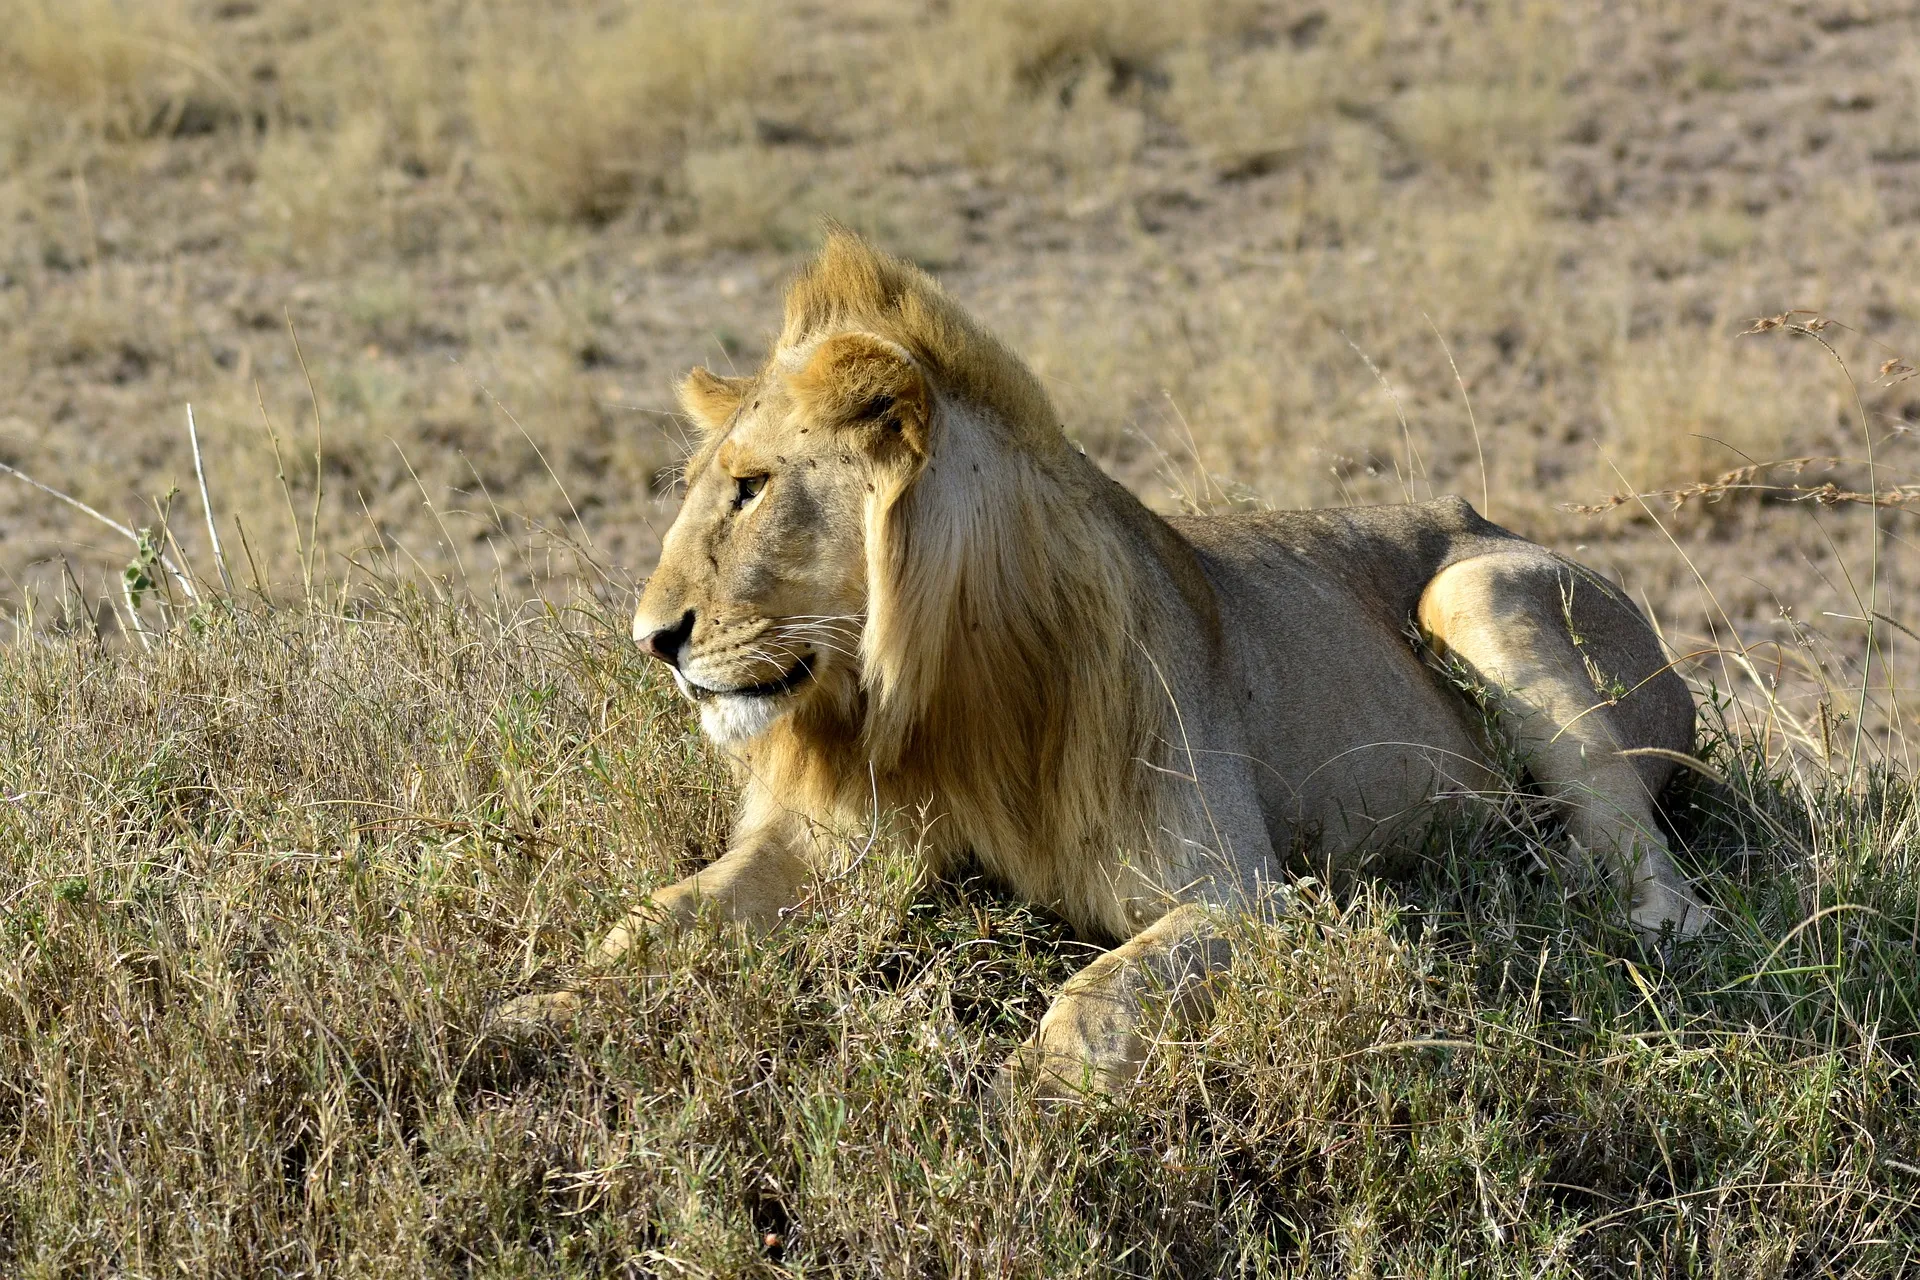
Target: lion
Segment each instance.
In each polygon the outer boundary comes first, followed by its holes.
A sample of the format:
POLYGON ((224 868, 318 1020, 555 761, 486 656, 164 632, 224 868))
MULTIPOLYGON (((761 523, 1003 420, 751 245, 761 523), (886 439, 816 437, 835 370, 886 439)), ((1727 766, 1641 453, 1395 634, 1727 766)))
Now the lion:
POLYGON ((1071 443, 1039 379, 925 273, 837 227, 786 292, 784 326, 765 365, 749 377, 688 372, 678 398, 701 437, 686 468, 684 500, 634 614, 633 636, 697 709, 702 731, 730 757, 743 792, 727 852, 698 873, 654 893, 592 950, 598 966, 709 911, 750 930, 769 928, 802 899, 835 838, 888 811, 928 815, 921 841, 930 875, 972 865, 1111 949, 1068 981, 1004 1073, 1063 1098, 1129 1087, 1158 1035, 1178 1034, 1208 1014, 1212 976, 1230 961, 1229 914, 1258 909, 1297 861, 1356 874, 1389 865, 1448 804, 1498 785, 1498 747, 1509 747, 1564 816, 1570 850, 1608 880, 1640 933, 1693 935, 1706 921, 1654 819, 1653 800, 1694 740, 1695 706, 1642 613, 1605 579, 1482 518, 1466 501, 1172 518, 1157 516, 1071 443))

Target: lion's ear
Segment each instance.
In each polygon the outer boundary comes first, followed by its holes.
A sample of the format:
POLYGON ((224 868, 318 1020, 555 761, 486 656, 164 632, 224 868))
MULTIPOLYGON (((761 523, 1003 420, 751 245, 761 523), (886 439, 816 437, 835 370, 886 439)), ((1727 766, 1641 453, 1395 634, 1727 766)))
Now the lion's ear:
POLYGON ((903 447, 916 457, 926 457, 931 403, 928 385, 915 362, 902 347, 871 334, 852 332, 835 335, 822 342, 802 369, 792 375, 791 386, 798 401, 815 420, 858 433, 873 452, 883 455, 903 447))
POLYGON ((712 435, 723 427, 734 414, 750 387, 751 379, 723 377, 697 365, 678 383, 677 392, 680 405, 703 434, 712 435))

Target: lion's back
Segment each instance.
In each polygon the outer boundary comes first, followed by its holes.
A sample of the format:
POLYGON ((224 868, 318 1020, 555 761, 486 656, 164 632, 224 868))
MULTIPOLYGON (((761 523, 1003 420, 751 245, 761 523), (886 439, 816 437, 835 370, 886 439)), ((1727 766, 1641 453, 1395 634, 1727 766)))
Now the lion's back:
POLYGON ((1302 571, 1322 578, 1354 597, 1398 634, 1412 614, 1424 588, 1445 566, 1480 555, 1529 545, 1525 539, 1483 518, 1466 500, 1451 496, 1423 503, 1308 510, 1285 510, 1176 518, 1172 523, 1206 560, 1261 575, 1261 569, 1283 569, 1288 578, 1302 571))

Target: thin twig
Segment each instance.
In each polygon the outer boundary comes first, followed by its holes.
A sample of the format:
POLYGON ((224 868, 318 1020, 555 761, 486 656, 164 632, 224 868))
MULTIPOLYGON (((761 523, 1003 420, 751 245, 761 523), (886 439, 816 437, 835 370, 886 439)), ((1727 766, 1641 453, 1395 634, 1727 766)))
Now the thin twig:
POLYGON ((1407 471, 1402 490, 1408 502, 1418 501, 1413 481, 1416 475, 1427 481, 1429 500, 1434 496, 1431 477, 1427 472, 1423 457, 1419 454, 1413 441, 1409 422, 1398 393, 1369 355, 1344 330, 1334 329, 1372 373, 1390 399, 1401 427, 1407 456, 1407 471))
POLYGON ((324 434, 321 404, 307 363, 300 345, 290 311, 286 310, 284 314, 292 343, 309 392, 316 428, 315 455, 315 489, 307 543, 308 562, 304 574, 309 604, 311 604, 312 560, 317 553, 317 524, 323 493, 323 446, 324 434))
POLYGON ((186 416, 198 485, 214 557, 226 594, 231 597, 234 592, 233 583, 225 560, 207 485, 192 407, 190 403, 186 405, 186 416))
POLYGON ((152 644, 145 627, 139 615, 133 592, 132 580, 123 575, 121 582, 127 617, 129 630, 139 643, 144 651, 151 652, 152 644))
POLYGON ((236 530, 254 582, 253 589, 264 603, 271 604, 270 597, 245 532, 243 519, 236 513, 236 530))
MULTIPOLYGON (((1770 317, 1756 318, 1743 336, 1777 329, 1812 340, 1823 348, 1847 381, 1866 448, 1867 494, 1879 493, 1871 427, 1857 380, 1843 356, 1824 334, 1827 329, 1838 327, 1849 332, 1859 333, 1811 309, 1796 308, 1770 317)), ((1867 705, 1874 658, 1880 646, 1874 626, 1880 573, 1878 502, 1867 502, 1865 513, 1869 529, 1867 597, 1863 603, 1854 593, 1866 620, 1866 651, 1862 666, 1860 704, 1863 711, 1867 705)), ((1913 375, 1913 370, 1885 345, 1874 342, 1890 355, 1880 367, 1879 376, 1888 386, 1913 375)), ((1856 719, 1849 762, 1849 783, 1859 766, 1859 755, 1865 732, 1865 714, 1856 719)), ((1890 683, 1888 693, 1894 704, 1894 721, 1898 722, 1898 692, 1890 683)))
MULTIPOLYGON (((164 507, 159 499, 148 499, 155 511, 161 537, 171 546, 178 561, 189 577, 197 576, 189 556, 172 531, 168 517, 172 499, 178 493, 177 488, 167 494, 164 507)), ((176 607, 170 589, 166 589, 161 599, 162 615, 170 629, 173 621, 171 611, 176 607)), ((198 602, 197 590, 190 590, 188 594, 192 601, 198 602)), ((164 580, 160 585, 165 588, 164 580)))
MULTIPOLYGON (((98 644, 102 638, 99 623, 92 610, 86 608, 86 594, 73 571, 70 562, 65 554, 61 554, 59 558, 63 573, 62 586, 62 599, 63 615, 70 618, 71 610, 67 604, 67 589, 70 584, 73 594, 73 598, 79 608, 85 611, 93 640, 98 644)), ((28 596, 29 603, 32 597, 28 596)))
POLYGON ((457 545, 451 533, 432 501, 429 493, 398 441, 388 437, 413 481, 423 498, 423 503, 438 526, 448 550, 461 574, 464 588, 471 593, 471 584, 457 545))
MULTIPOLYGON (((260 385, 256 379, 255 384, 256 398, 276 461, 276 473, 285 497, 291 525, 296 539, 296 553, 303 570, 303 596, 310 600, 311 596, 310 563, 306 552, 277 434, 273 428, 260 385)), ((256 567, 256 583, 258 580, 258 572, 256 567)))
POLYGON ((453 362, 486 397, 516 428, 532 448, 567 503, 576 523, 590 548, 596 546, 568 491, 549 461, 544 451, 509 408, 498 399, 487 386, 475 378, 456 357, 453 362))
POLYGON ((1463 397, 1476 449, 1476 457, 1482 481, 1482 504, 1479 512, 1488 519, 1492 519, 1488 474, 1479 430, 1469 394, 1448 343, 1432 319, 1422 313, 1442 347, 1463 397))
MULTIPOLYGON (((0 463, 0 471, 13 476, 48 495, 73 507, 131 540, 138 549, 141 545, 141 536, 136 531, 66 493, 40 482, 11 465, 0 463)), ((198 598, 186 576, 170 558, 156 549, 156 557, 165 570, 177 581, 190 599, 198 598)))
POLYGON ((1857 460, 1828 455, 1810 455, 1754 463, 1722 473, 1718 477, 1675 488, 1618 494, 1596 504, 1565 504, 1562 509, 1585 515, 1603 514, 1625 504, 1663 498, 1676 510, 1697 498, 1713 503, 1733 494, 1752 493, 1789 502, 1811 502, 1824 506, 1854 504, 1893 509, 1920 508, 1920 484, 1891 485, 1883 489, 1870 484, 1866 491, 1845 489, 1828 480, 1817 485, 1764 483, 1763 476, 1783 471, 1796 476, 1813 467, 1831 467, 1857 460))

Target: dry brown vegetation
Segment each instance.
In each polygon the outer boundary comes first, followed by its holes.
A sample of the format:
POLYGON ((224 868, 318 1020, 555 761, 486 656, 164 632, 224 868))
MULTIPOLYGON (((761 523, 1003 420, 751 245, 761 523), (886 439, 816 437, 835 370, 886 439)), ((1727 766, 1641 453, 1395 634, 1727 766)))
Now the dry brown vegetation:
POLYGON ((983 1274, 1632 1270, 1768 1275, 1908 1266, 1915 1233, 1911 819, 1903 703, 1920 668, 1911 510, 1920 385, 1885 362, 1920 347, 1920 15, 1898 3, 1168 0, 538 3, 534 0, 0 0, 0 459, 138 529, 198 578, 197 603, 142 553, 150 652, 127 636, 126 539, 0 475, 0 593, 20 627, 0 666, 11 714, 0 758, 0 1270, 35 1274, 876 1271, 983 1274), (1646 603, 1700 687, 1739 695, 1716 765, 1744 801, 1697 818, 1689 838, 1737 928, 1659 978, 1528 869, 1529 827, 1450 851, 1446 873, 1249 941, 1243 984, 1204 1055, 1171 1050, 1142 1103, 1089 1119, 999 1121, 975 1108, 975 1086, 1074 954, 1052 926, 1003 903, 910 900, 888 853, 836 883, 842 910, 744 958, 693 940, 669 988, 606 988, 601 1020, 557 1043, 513 1043, 486 1028, 488 1002, 566 964, 624 893, 715 851, 726 817, 714 766, 618 640, 619 620, 670 516, 681 440, 666 388, 686 365, 756 362, 823 214, 928 264, 1044 373, 1077 440, 1154 505, 1325 504, 1463 492, 1504 523, 1607 569, 1646 603), (192 402, 237 595, 217 588, 183 422, 192 402), (1816 309, 1746 337, 1751 319, 1816 309))
POLYGON ((1203 1042, 1162 1046, 1136 1096, 1112 1106, 1058 1113, 992 1106, 993 1071, 1086 951, 1049 922, 975 884, 935 892, 918 885, 910 850, 855 841, 794 922, 758 946, 700 933, 655 956, 667 977, 594 976, 585 1018, 559 1031, 497 1025, 500 996, 557 981, 636 889, 677 879, 724 840, 729 788, 676 696, 616 636, 622 619, 586 592, 558 610, 440 604, 403 585, 352 610, 215 603, 150 653, 73 636, 0 649, 0 849, 0 1270, 19 1275, 1348 1275, 1903 1274, 1913 1265, 1920 1187, 1914 796, 1896 781, 1858 792, 1714 737, 1707 756, 1726 781, 1674 796, 1674 826, 1720 915, 1714 934, 1659 965, 1546 873, 1557 836, 1522 796, 1485 832, 1434 831, 1426 874, 1337 902, 1306 880, 1282 923, 1247 925, 1203 1042))

